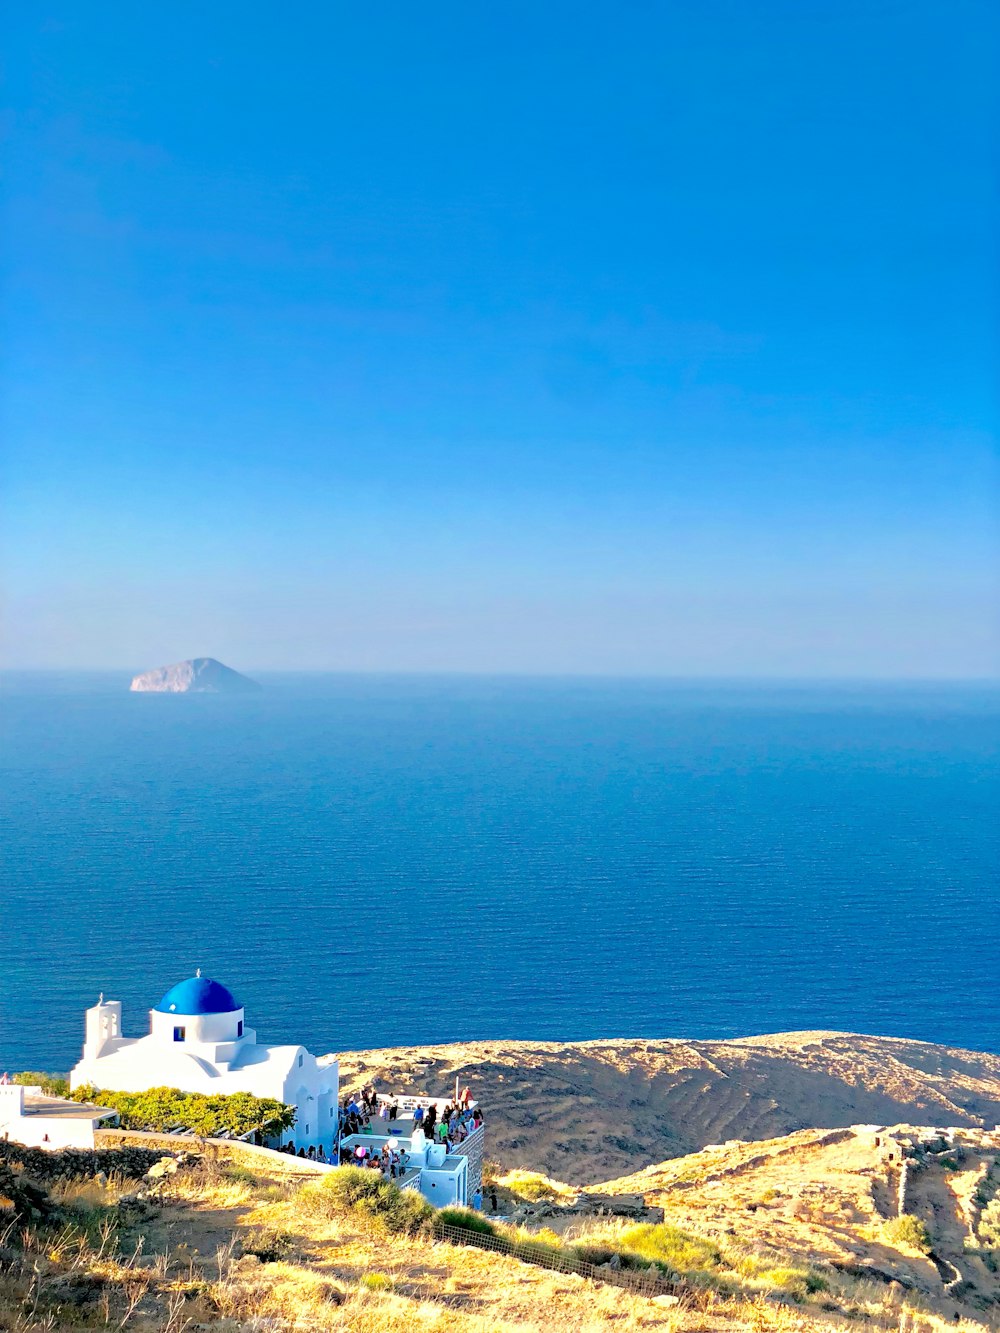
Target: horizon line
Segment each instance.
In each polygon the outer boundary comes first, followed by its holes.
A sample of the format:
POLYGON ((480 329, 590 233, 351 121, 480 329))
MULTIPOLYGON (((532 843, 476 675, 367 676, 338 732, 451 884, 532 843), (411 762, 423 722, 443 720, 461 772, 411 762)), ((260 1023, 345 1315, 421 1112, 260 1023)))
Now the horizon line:
MULTIPOLYGON (((848 673, 836 675, 747 673, 618 672, 559 671, 553 670, 501 670, 446 668, 411 668, 243 666, 233 669, 245 674, 296 676, 384 677, 406 679, 556 680, 734 684, 818 684, 987 685, 1000 686, 1000 674, 952 675, 903 675, 848 673)), ((54 666, 48 665, 0 666, 0 676, 73 674, 80 675, 127 675, 158 668, 128 666, 54 666)))

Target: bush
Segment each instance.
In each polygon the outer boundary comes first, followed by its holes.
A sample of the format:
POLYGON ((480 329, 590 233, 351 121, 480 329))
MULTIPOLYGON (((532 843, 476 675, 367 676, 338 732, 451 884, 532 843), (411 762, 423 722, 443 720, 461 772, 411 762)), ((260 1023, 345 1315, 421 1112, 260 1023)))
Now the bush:
POLYGON ((39 1086, 44 1094, 51 1096, 68 1097, 70 1092, 68 1079, 60 1075, 34 1071, 25 1071, 14 1075, 13 1083, 24 1086, 39 1086))
POLYGON ((269 1228, 260 1227, 247 1231, 241 1237, 243 1253, 256 1256, 263 1263, 279 1262, 288 1258, 293 1248, 293 1238, 288 1234, 269 1228))
POLYGON ((979 1218, 978 1231, 978 1237, 982 1245, 990 1249, 1000 1249, 1000 1196, 992 1200, 983 1210, 979 1218))
POLYGON ((551 1228, 547 1227, 543 1227, 534 1232, 534 1236, 537 1241, 552 1245, 562 1246, 562 1237, 551 1228))
POLYGON ((557 1242, 553 1244, 530 1237, 519 1239, 512 1244, 510 1251, 517 1258, 530 1263, 556 1271, 565 1271, 573 1266, 571 1252, 565 1249, 557 1242))
POLYGON ((222 1167, 221 1175, 226 1179, 235 1183, 241 1183, 255 1188, 260 1182, 259 1176, 251 1170, 243 1166, 232 1163, 227 1163, 222 1167))
POLYGON ((621 1235, 620 1239, 623 1246, 648 1259, 667 1266, 675 1272, 707 1271, 720 1265, 721 1255, 719 1249, 709 1241, 692 1235, 666 1223, 653 1224, 638 1224, 626 1229, 621 1235))
POLYGON ((907 1246, 924 1254, 930 1253, 931 1245, 928 1229, 920 1219, 911 1214, 905 1214, 884 1223, 881 1230, 883 1238, 891 1244, 907 1246))
POLYGON ((583 1262, 598 1266, 608 1263, 617 1255, 618 1251, 609 1246, 596 1243, 581 1243, 571 1246, 571 1252, 583 1262))
POLYGON ((497 1235, 496 1229, 490 1221, 477 1211, 459 1207, 447 1207, 441 1209, 437 1214, 436 1220, 443 1224, 467 1231, 490 1235, 497 1235))
POLYGON ((774 1267, 776 1268, 761 1270, 760 1277, 770 1285, 798 1302, 804 1301, 809 1294, 825 1289, 827 1285, 824 1279, 805 1268, 789 1267, 774 1267))
POLYGON ((513 1171, 502 1181, 516 1196, 529 1202, 535 1202, 545 1199, 553 1198, 558 1192, 556 1185, 547 1177, 539 1173, 513 1171))
POLYGON ((494 1186, 503 1174, 503 1168, 499 1162, 495 1159, 485 1158, 482 1165, 482 1173, 483 1183, 485 1187, 494 1186))
POLYGON ((364 1274, 360 1280, 362 1286, 371 1291, 389 1291, 393 1289, 394 1285, 392 1280, 388 1275, 378 1272, 364 1274))
POLYGON ((188 1093, 170 1087, 158 1087, 134 1094, 82 1086, 70 1094, 74 1100, 85 1102, 94 1101, 118 1112, 122 1128, 163 1132, 179 1125, 202 1137, 212 1137, 224 1129, 239 1136, 257 1130, 277 1134, 295 1124, 295 1108, 269 1098, 259 1098, 247 1093, 219 1094, 211 1095, 188 1093))
POLYGON ((396 1184, 370 1169, 344 1167, 328 1173, 318 1184, 305 1187, 299 1197, 324 1215, 333 1216, 349 1213, 363 1220, 377 1223, 388 1231, 411 1236, 433 1217, 434 1209, 416 1191, 400 1189, 396 1184))

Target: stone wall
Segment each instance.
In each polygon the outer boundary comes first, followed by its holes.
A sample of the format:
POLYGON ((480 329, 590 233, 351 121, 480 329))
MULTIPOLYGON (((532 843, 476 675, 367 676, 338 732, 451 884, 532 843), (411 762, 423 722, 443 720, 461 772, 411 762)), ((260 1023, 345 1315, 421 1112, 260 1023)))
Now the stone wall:
POLYGON ((897 1215, 901 1217, 908 1212, 908 1191, 911 1166, 909 1159, 904 1158, 901 1163, 898 1186, 897 1199, 897 1215))
POLYGON ((468 1201, 471 1206, 474 1193, 482 1188, 484 1152, 485 1128, 481 1128, 461 1143, 449 1149, 450 1154, 456 1156, 465 1156, 468 1160, 468 1201))
POLYGON ((213 1139, 202 1140, 189 1135, 174 1135, 114 1128, 95 1131, 95 1139, 99 1146, 117 1146, 132 1144, 139 1146, 160 1147, 157 1158, 165 1152, 192 1151, 211 1157, 221 1157, 241 1162, 249 1168, 297 1176, 313 1176, 322 1175, 333 1169, 331 1165, 318 1162, 237 1140, 213 1139))
MULTIPOLYGON (((41 1182, 67 1178, 89 1178, 102 1171, 106 1174, 117 1174, 136 1179, 142 1178, 151 1167, 164 1156, 164 1149, 137 1145, 103 1148, 93 1150, 71 1149, 56 1151, 26 1146, 5 1140, 0 1142, 0 1162, 19 1165, 33 1178, 41 1182)), ((196 1145, 188 1144, 188 1151, 196 1145)), ((175 1143, 172 1147, 176 1153, 177 1147, 175 1143)))

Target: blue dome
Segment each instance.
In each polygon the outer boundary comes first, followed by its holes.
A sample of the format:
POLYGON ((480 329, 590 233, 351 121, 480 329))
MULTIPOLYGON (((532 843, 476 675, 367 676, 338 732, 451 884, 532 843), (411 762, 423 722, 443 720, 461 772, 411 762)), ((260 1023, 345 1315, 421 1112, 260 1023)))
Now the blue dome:
POLYGON ((166 993, 156 1007, 157 1011, 191 1016, 233 1012, 241 1007, 227 988, 211 978, 197 976, 177 983, 166 993))

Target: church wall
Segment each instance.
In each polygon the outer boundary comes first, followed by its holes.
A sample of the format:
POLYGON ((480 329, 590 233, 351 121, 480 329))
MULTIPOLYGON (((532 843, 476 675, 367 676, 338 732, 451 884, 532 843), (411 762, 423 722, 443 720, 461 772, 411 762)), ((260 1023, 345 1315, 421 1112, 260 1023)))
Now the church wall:
POLYGON ((337 1108, 339 1093, 339 1068, 337 1064, 319 1066, 315 1058, 303 1048, 299 1053, 300 1065, 297 1059, 286 1079, 281 1099, 297 1108, 296 1124, 285 1140, 293 1143, 296 1149, 322 1146, 328 1156, 336 1140, 338 1128, 337 1108))
POLYGON ((184 1033, 183 1041, 175 1044, 224 1044, 238 1041, 244 1034, 239 1030, 244 1021, 244 1010, 240 1009, 229 1013, 197 1015, 189 1015, 161 1012, 157 1010, 150 1011, 150 1032, 159 1042, 174 1043, 174 1029, 181 1029, 184 1033))
POLYGON ((273 1058, 240 1064, 241 1052, 256 1045, 256 1031, 245 1028, 240 1036, 238 1026, 243 1022, 244 1009, 226 1012, 191 1015, 150 1010, 150 1035, 135 1040, 121 1038, 121 1002, 108 1002, 102 1001, 86 1013, 86 1040, 82 1058, 69 1076, 73 1089, 86 1085, 124 1092, 141 1092, 153 1087, 174 1087, 186 1092, 212 1094, 243 1092, 297 1106, 297 1122, 289 1136, 296 1149, 322 1146, 328 1155, 336 1142, 338 1127, 339 1069, 336 1063, 321 1065, 304 1047, 292 1052, 272 1047, 273 1058), (183 1029, 183 1040, 175 1039, 175 1028, 183 1029), (239 1067, 229 1070, 228 1066, 235 1058, 239 1067))

